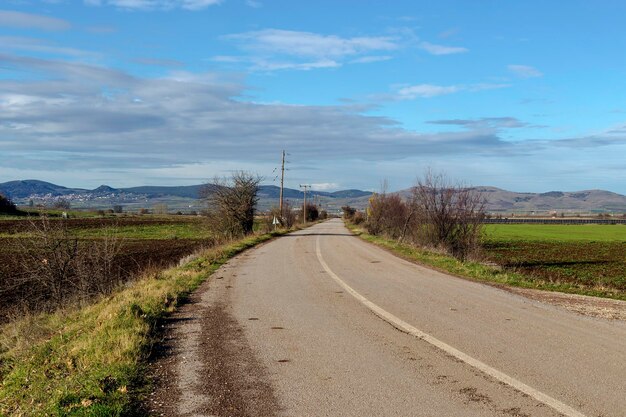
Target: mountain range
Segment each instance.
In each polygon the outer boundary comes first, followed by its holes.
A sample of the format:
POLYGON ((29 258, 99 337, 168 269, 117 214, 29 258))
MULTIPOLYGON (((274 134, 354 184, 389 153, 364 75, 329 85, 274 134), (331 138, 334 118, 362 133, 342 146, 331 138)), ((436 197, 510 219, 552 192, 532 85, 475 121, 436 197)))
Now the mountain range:
MULTIPOLYGON (((79 188, 70 188, 38 180, 22 180, 0 183, 0 192, 20 204, 28 204, 30 200, 40 203, 52 202, 61 198, 69 200, 73 207, 106 208, 114 204, 121 204, 131 209, 159 204, 167 204, 170 209, 202 208, 200 197, 204 185, 176 186, 145 186, 125 188, 114 188, 107 185, 102 185, 92 190, 79 188)), ((588 190, 571 192, 553 191, 542 193, 520 193, 487 186, 471 187, 486 198, 488 212, 540 212, 559 211, 582 212, 626 212, 626 196, 603 190, 588 190)), ((311 191, 306 195, 332 210, 337 210, 345 204, 361 209, 365 208, 372 193, 368 191, 349 189, 333 192, 311 191)), ((259 187, 260 208, 265 209, 277 204, 281 188, 273 185, 263 185, 259 187)), ((301 190, 284 188, 284 198, 298 205, 304 196, 301 190)), ((407 196, 411 190, 400 190, 399 194, 407 196)))
MULTIPOLYGON (((79 188, 70 188, 38 180, 20 180, 0 183, 0 192, 12 199, 21 199, 47 195, 54 197, 60 197, 77 194, 106 194, 117 193, 146 195, 151 198, 171 196, 198 199, 205 184, 186 186, 144 186, 125 188, 113 188, 106 185, 102 185, 92 190, 79 188)), ((332 198, 357 198, 371 195, 371 192, 351 189, 333 192, 309 191, 308 194, 314 196, 322 196, 332 198)), ((260 185, 259 190, 259 195, 270 198, 278 198, 280 193, 280 187, 271 185, 260 185)), ((302 191, 288 188, 284 188, 284 198, 292 198, 301 199, 305 196, 302 191)))

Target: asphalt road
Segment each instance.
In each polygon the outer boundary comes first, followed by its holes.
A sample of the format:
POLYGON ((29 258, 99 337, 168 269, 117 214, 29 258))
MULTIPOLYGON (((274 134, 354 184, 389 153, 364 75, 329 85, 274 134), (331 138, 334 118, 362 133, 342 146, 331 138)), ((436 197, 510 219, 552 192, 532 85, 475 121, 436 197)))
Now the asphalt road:
POLYGON ((231 260, 202 290, 195 307, 181 314, 172 337, 172 354, 179 357, 172 372, 169 415, 404 416, 626 416, 626 323, 586 317, 486 285, 456 278, 404 261, 351 235, 339 220, 332 220, 275 240, 231 260))

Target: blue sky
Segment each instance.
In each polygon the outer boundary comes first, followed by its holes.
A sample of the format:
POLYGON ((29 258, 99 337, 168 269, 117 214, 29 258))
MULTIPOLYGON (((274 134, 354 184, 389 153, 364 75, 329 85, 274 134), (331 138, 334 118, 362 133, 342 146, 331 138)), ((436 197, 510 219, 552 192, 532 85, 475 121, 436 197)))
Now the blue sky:
POLYGON ((385 179, 393 190, 409 187, 429 167, 466 184, 495 186, 516 191, 580 190, 597 188, 626 193, 626 29, 626 3, 619 1, 375 1, 159 0, 1 0, 0 9, 0 182, 16 179, 37 178, 68 186, 95 187, 104 183, 114 186, 196 184, 238 169, 257 172, 271 185, 282 148, 289 152, 287 186, 309 183, 322 190, 356 188, 376 190, 385 179))

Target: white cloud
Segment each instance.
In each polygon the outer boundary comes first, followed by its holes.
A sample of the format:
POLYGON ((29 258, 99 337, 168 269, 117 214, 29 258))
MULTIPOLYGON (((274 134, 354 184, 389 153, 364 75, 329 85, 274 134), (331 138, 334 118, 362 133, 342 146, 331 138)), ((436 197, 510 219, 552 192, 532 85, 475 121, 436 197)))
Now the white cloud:
POLYGON ((419 43, 419 48, 424 50, 431 54, 436 55, 447 55, 452 54, 465 53, 469 51, 467 48, 461 47, 457 47, 447 46, 434 44, 427 42, 423 41, 419 43))
POLYGON ((441 125, 450 125, 459 126, 472 129, 487 128, 492 128, 496 129, 505 128, 517 128, 538 127, 542 126, 534 126, 513 117, 487 117, 489 118, 471 119, 449 119, 428 121, 427 123, 441 125))
POLYGON ((457 93, 465 91, 468 92, 477 92, 487 90, 505 88, 511 86, 507 84, 493 84, 481 83, 483 84, 459 85, 453 85, 445 86, 429 84, 407 85, 395 87, 396 92, 392 99, 399 100, 412 100, 418 98, 429 98, 457 93))
MULTIPOLYGON (((294 31, 274 29, 261 30, 223 36, 222 39, 236 43, 237 46, 248 54, 246 57, 237 57, 238 62, 247 62, 255 70, 299 69, 304 70, 316 68, 326 68, 340 66, 347 62, 356 63, 365 63, 389 59, 389 56, 370 55, 374 51, 391 51, 399 48, 395 38, 387 37, 356 37, 346 38, 334 35, 326 35, 309 32, 294 31)), ((215 57, 213 60, 234 62, 232 57, 215 57)))
POLYGON ((399 99, 406 100, 414 99, 419 97, 423 98, 427 98, 456 93, 461 89, 457 86, 443 86, 427 84, 420 84, 400 88, 397 92, 399 99))
POLYGON ((222 0, 84 0, 84 3, 91 6, 111 6, 123 9, 138 10, 160 10, 183 9, 192 11, 201 10, 214 5, 220 4, 222 0))
POLYGON ((87 51, 66 47, 59 46, 40 39, 23 37, 9 36, 0 36, 0 51, 17 50, 23 51, 40 52, 59 55, 78 57, 83 57, 96 56, 97 54, 87 51))
POLYGON ((307 70, 323 68, 335 68, 341 66, 341 64, 333 60, 323 59, 318 61, 296 63, 290 62, 274 62, 263 60, 254 60, 253 70, 267 71, 286 70, 290 69, 301 70, 307 70))
POLYGON ((515 74, 517 76, 521 78, 529 78, 542 77, 543 73, 531 66, 523 65, 508 65, 508 70, 515 74))
POLYGON ((314 183, 312 184, 311 185, 311 189, 317 191, 324 191, 335 190, 339 189, 340 185, 337 183, 314 183))
POLYGON ((366 56, 355 59, 349 62, 352 63, 367 63, 380 62, 390 60, 392 59, 392 57, 388 55, 376 55, 372 56, 366 56))
POLYGON ((65 20, 39 15, 14 11, 4 10, 0 10, 0 26, 37 29, 49 31, 56 31, 71 29, 71 24, 65 20))
POLYGON ((333 35, 323 35, 315 33, 272 29, 228 35, 223 38, 239 42, 246 49, 274 55, 279 54, 318 58, 325 57, 342 57, 380 50, 393 50, 399 48, 393 39, 388 37, 362 37, 344 38, 333 35))
POLYGON ((0 55, 4 67, 33 74, 33 80, 0 79, 0 138, 1 167, 18 169, 55 169, 61 166, 68 170, 144 170, 217 161, 239 161, 243 164, 274 163, 281 149, 286 149, 314 160, 341 160, 347 158, 366 160, 391 160, 415 154, 443 155, 464 152, 492 152, 507 145, 492 132, 465 131, 422 134, 405 130, 390 118, 361 115, 351 106, 320 106, 253 103, 242 99, 246 88, 239 79, 229 79, 217 74, 198 74, 179 71, 166 78, 153 79, 137 78, 119 71, 89 65, 7 55, 0 55))

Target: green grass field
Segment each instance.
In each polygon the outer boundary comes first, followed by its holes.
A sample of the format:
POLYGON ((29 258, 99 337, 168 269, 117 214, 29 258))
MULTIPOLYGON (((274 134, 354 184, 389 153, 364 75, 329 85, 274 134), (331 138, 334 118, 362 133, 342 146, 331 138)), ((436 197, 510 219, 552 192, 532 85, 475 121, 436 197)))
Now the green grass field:
POLYGON ((576 225, 509 224, 505 225, 486 225, 484 247, 485 257, 509 271, 520 272, 531 280, 544 281, 550 284, 566 284, 585 289, 606 291, 623 297, 626 292, 626 225, 576 225))
POLYGON ((626 242, 626 225, 599 225, 595 224, 577 225, 526 224, 494 224, 485 226, 485 237, 487 242, 537 241, 568 242, 583 242, 587 241, 604 242, 626 242))
POLYGON ((364 239, 390 250, 403 257, 455 275, 477 280, 520 287, 589 295, 626 300, 626 226, 618 225, 543 225, 514 224, 510 225, 487 225, 479 258, 473 261, 461 262, 447 255, 377 236, 368 235, 361 227, 353 225, 348 226, 364 239))

